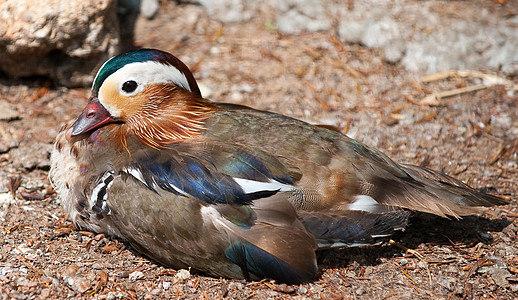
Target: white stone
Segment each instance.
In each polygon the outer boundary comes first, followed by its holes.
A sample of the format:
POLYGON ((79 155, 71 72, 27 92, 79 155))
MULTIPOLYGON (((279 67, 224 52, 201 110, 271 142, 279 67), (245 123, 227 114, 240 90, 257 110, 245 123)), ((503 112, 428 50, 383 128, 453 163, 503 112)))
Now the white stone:
POLYGON ((198 2, 206 9, 209 15, 213 18, 222 22, 229 23, 241 22, 250 20, 256 13, 258 8, 260 7, 262 1, 248 0, 220 0, 216 1, 212 0, 199 0, 198 2))
POLYGON ((129 274, 129 279, 130 281, 134 281, 144 278, 144 273, 140 271, 135 271, 129 274))

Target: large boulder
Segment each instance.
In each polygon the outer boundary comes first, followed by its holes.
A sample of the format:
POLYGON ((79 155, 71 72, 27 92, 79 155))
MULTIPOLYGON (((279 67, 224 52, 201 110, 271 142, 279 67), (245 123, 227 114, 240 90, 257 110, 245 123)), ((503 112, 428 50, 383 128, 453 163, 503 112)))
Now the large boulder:
POLYGON ((15 78, 31 76, 43 76, 53 78, 57 83, 69 86, 82 86, 90 84, 94 75, 93 70, 108 58, 118 53, 119 49, 119 25, 117 15, 117 0, 42 0, 38 1, 26 0, 5 0, 0 2, 0 70, 10 77, 15 78))

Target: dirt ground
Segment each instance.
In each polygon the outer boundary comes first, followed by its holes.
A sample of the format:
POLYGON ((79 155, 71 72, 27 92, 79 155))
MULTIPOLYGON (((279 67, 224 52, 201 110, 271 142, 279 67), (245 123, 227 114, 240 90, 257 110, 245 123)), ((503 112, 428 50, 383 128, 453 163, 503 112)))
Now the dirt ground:
MULTIPOLYGON (((0 183, 0 299, 49 299, 82 298, 105 299, 218 298, 245 299, 311 298, 334 299, 510 299, 518 297, 517 185, 518 177, 518 93, 500 85, 443 99, 438 106, 423 105, 418 102, 428 94, 479 84, 481 79, 460 76, 424 83, 421 74, 409 74, 401 66, 385 64, 379 51, 342 43, 330 32, 282 36, 270 25, 271 15, 267 10, 245 24, 225 25, 209 20, 201 6, 167 2, 154 20, 138 19, 135 38, 139 46, 159 48, 173 53, 190 66, 206 97, 219 101, 238 103, 281 113, 315 123, 334 125, 365 144, 380 149, 397 161, 421 165, 445 172, 474 186, 509 199, 510 205, 488 209, 487 213, 457 221, 420 214, 412 217, 409 229, 393 238, 396 244, 384 243, 369 247, 319 252, 320 275, 313 282, 297 286, 278 284, 272 281, 248 282, 208 277, 163 267, 139 255, 122 242, 95 233, 78 231, 64 214, 47 179, 50 151, 54 138, 62 124, 78 116, 89 96, 89 90, 56 87, 41 79, 30 81, 2 81, 0 93, 0 183)), ((496 1, 473 1, 471 10, 483 5, 495 13, 508 14, 496 1)))

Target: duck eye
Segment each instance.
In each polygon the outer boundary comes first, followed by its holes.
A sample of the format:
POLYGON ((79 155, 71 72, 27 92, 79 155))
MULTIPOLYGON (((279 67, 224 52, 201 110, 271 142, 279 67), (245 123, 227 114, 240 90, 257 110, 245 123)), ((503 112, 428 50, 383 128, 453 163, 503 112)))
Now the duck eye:
POLYGON ((130 93, 136 90, 136 89, 138 85, 134 80, 130 80, 125 82, 124 82, 122 86, 122 90, 126 92, 126 93, 130 93))

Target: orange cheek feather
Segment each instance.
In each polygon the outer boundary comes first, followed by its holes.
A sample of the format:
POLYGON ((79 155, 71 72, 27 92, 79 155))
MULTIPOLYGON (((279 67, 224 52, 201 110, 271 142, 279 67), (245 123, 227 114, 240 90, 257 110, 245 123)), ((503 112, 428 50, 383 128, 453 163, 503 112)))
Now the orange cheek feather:
POLYGON ((155 149, 166 148, 170 145, 198 135, 203 126, 203 122, 216 108, 208 101, 190 92, 167 83, 149 84, 140 92, 133 96, 122 96, 114 84, 104 84, 100 93, 104 104, 119 112, 122 123, 114 136, 120 145, 125 148, 127 137, 131 133, 142 143, 155 149))
POLYGON ((133 114, 137 113, 141 110, 147 99, 144 97, 142 97, 142 92, 136 95, 132 96, 125 96, 120 94, 118 87, 116 83, 112 81, 113 82, 105 82, 99 91, 100 99, 102 99, 102 104, 111 112, 118 115, 113 117, 119 117, 124 120, 133 114))

